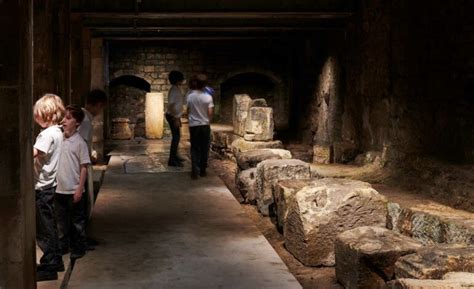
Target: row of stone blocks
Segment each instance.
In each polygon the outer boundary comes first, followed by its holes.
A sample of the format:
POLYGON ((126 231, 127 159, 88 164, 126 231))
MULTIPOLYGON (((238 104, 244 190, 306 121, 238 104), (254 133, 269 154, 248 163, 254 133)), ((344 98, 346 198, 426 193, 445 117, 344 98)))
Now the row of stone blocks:
MULTIPOLYGON (((286 248, 306 266, 336 266, 337 280, 347 288, 432 288, 430 287, 418 287, 417 279, 442 278, 445 273, 456 271, 474 272, 474 252, 472 247, 464 245, 456 250, 449 248, 437 249, 422 247, 427 244, 426 235, 420 233, 428 228, 435 232, 430 226, 419 223, 420 217, 415 218, 394 203, 390 203, 367 183, 353 180, 328 178, 322 179, 310 179, 309 164, 291 158, 291 153, 287 150, 267 148, 256 148, 242 139, 234 139, 231 145, 239 170, 236 179, 237 184, 247 201, 256 204, 262 215, 276 214, 278 225, 284 234, 286 248), (412 234, 419 238, 420 242, 394 231, 386 229, 387 226, 406 234, 412 234), (437 252, 436 262, 426 262, 437 252), (406 220, 418 222, 407 226, 406 220), (425 272, 439 272, 433 275, 425 272), (442 269, 436 270, 439 265, 442 269)), ((452 232, 444 235, 453 236, 451 241, 461 240, 471 244, 470 235, 460 230, 451 228, 452 232)), ((432 287, 436 288, 457 288, 448 286, 461 283, 447 275, 448 280, 439 280, 426 283, 430 286, 437 282, 448 287, 432 287)), ((428 234, 430 238, 442 235, 437 233, 432 236, 428 234)), ((446 226, 441 225, 437 227, 447 230, 446 226)))

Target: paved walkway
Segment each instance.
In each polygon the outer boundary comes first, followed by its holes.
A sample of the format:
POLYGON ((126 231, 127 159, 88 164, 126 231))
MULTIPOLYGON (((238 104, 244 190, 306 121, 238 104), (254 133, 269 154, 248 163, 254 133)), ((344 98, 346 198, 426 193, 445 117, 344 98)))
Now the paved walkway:
POLYGON ((103 289, 138 288, 207 288, 302 288, 263 236, 246 216, 239 204, 218 177, 211 171, 208 177, 194 181, 190 179, 188 163, 183 169, 166 168, 167 145, 162 142, 155 142, 144 145, 132 145, 117 147, 113 152, 95 208, 89 234, 100 242, 95 251, 91 251, 83 258, 76 262, 67 288, 99 288, 103 289))

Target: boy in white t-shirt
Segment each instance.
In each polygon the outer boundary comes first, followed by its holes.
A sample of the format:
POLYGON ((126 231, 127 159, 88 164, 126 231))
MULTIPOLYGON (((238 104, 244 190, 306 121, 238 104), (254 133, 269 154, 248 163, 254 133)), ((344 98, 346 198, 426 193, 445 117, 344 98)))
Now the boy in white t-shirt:
POLYGON ((87 174, 87 168, 90 163, 89 153, 87 144, 77 131, 77 129, 84 118, 84 112, 78 105, 70 105, 66 107, 66 112, 62 124, 63 124, 64 136, 59 164, 59 170, 57 176, 58 185, 56 190, 55 203, 58 222, 60 246, 63 254, 67 253, 70 249, 71 254, 70 258, 75 259, 80 258, 85 255, 86 247, 86 239, 85 226, 86 222, 85 207, 85 199, 83 196, 87 174))
POLYGON ((36 123, 40 125, 43 129, 37 137, 33 148, 35 187, 37 232, 36 237, 37 243, 43 252, 43 254, 37 267, 37 281, 54 280, 58 278, 57 271, 64 271, 63 261, 59 249, 57 226, 54 210, 54 200, 56 185, 56 177, 60 155, 60 151, 63 139, 62 131, 59 125, 64 115, 64 107, 61 98, 53 94, 46 94, 35 103, 34 110, 34 118, 36 123))

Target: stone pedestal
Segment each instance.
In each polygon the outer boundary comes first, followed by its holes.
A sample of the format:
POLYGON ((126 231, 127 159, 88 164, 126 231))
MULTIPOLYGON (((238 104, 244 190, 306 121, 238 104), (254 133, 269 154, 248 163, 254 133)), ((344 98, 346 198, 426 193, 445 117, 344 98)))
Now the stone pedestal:
POLYGON ((250 107, 246 121, 244 139, 248 141, 271 141, 273 138, 274 125, 273 118, 273 109, 268 107, 250 107))
POLYGON ((413 253, 418 249, 422 247, 422 244, 410 238, 384 228, 376 227, 361 227, 344 232, 338 235, 335 244, 336 270, 336 275, 338 282, 342 284, 345 289, 375 289, 384 288, 385 280, 390 280, 394 278, 394 265, 398 258, 405 255, 413 253))
POLYGON ((327 178, 316 181, 313 185, 305 187, 297 192, 288 207, 288 213, 284 226, 285 248, 306 266, 333 266, 335 262, 334 245, 337 235, 342 232, 362 226, 370 226, 385 227, 387 210, 386 206, 387 200, 367 183, 354 180, 327 178))
POLYGON ((251 104, 252 100, 248 95, 244 94, 238 94, 234 95, 233 106, 233 121, 234 133, 238 135, 243 137, 245 133, 245 127, 246 121, 251 104))
POLYGON ((115 118, 113 119, 112 120, 112 125, 111 138, 115 140, 127 140, 133 138, 133 134, 129 124, 130 122, 128 118, 115 118))
POLYGON ((164 117, 164 98, 163 93, 146 93, 145 110, 145 130, 146 138, 151 139, 160 139, 163 137, 164 117))

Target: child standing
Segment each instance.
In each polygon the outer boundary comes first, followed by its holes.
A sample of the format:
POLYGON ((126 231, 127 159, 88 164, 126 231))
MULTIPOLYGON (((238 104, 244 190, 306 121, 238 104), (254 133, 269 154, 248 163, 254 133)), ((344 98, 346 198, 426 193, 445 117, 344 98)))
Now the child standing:
POLYGON ((37 236, 36 234, 37 243, 43 252, 40 263, 37 267, 37 281, 54 280, 58 278, 57 271, 64 271, 64 264, 59 249, 56 217, 54 211, 54 199, 56 187, 56 177, 63 138, 63 134, 59 125, 64 115, 64 108, 62 100, 56 95, 52 94, 46 94, 35 103, 34 110, 34 118, 36 123, 40 125, 43 129, 37 137, 33 148, 34 164, 36 210, 37 236))
POLYGON ((62 123, 64 132, 64 137, 59 165, 60 169, 57 175, 58 185, 55 198, 56 214, 57 212, 60 243, 60 247, 63 254, 71 252, 70 258, 75 259, 80 258, 85 255, 86 245, 85 222, 86 224, 85 205, 85 199, 83 197, 85 182, 87 175, 87 168, 90 163, 89 153, 87 144, 77 131, 78 128, 84 118, 84 112, 78 105, 70 105, 66 107, 65 116, 62 123))

